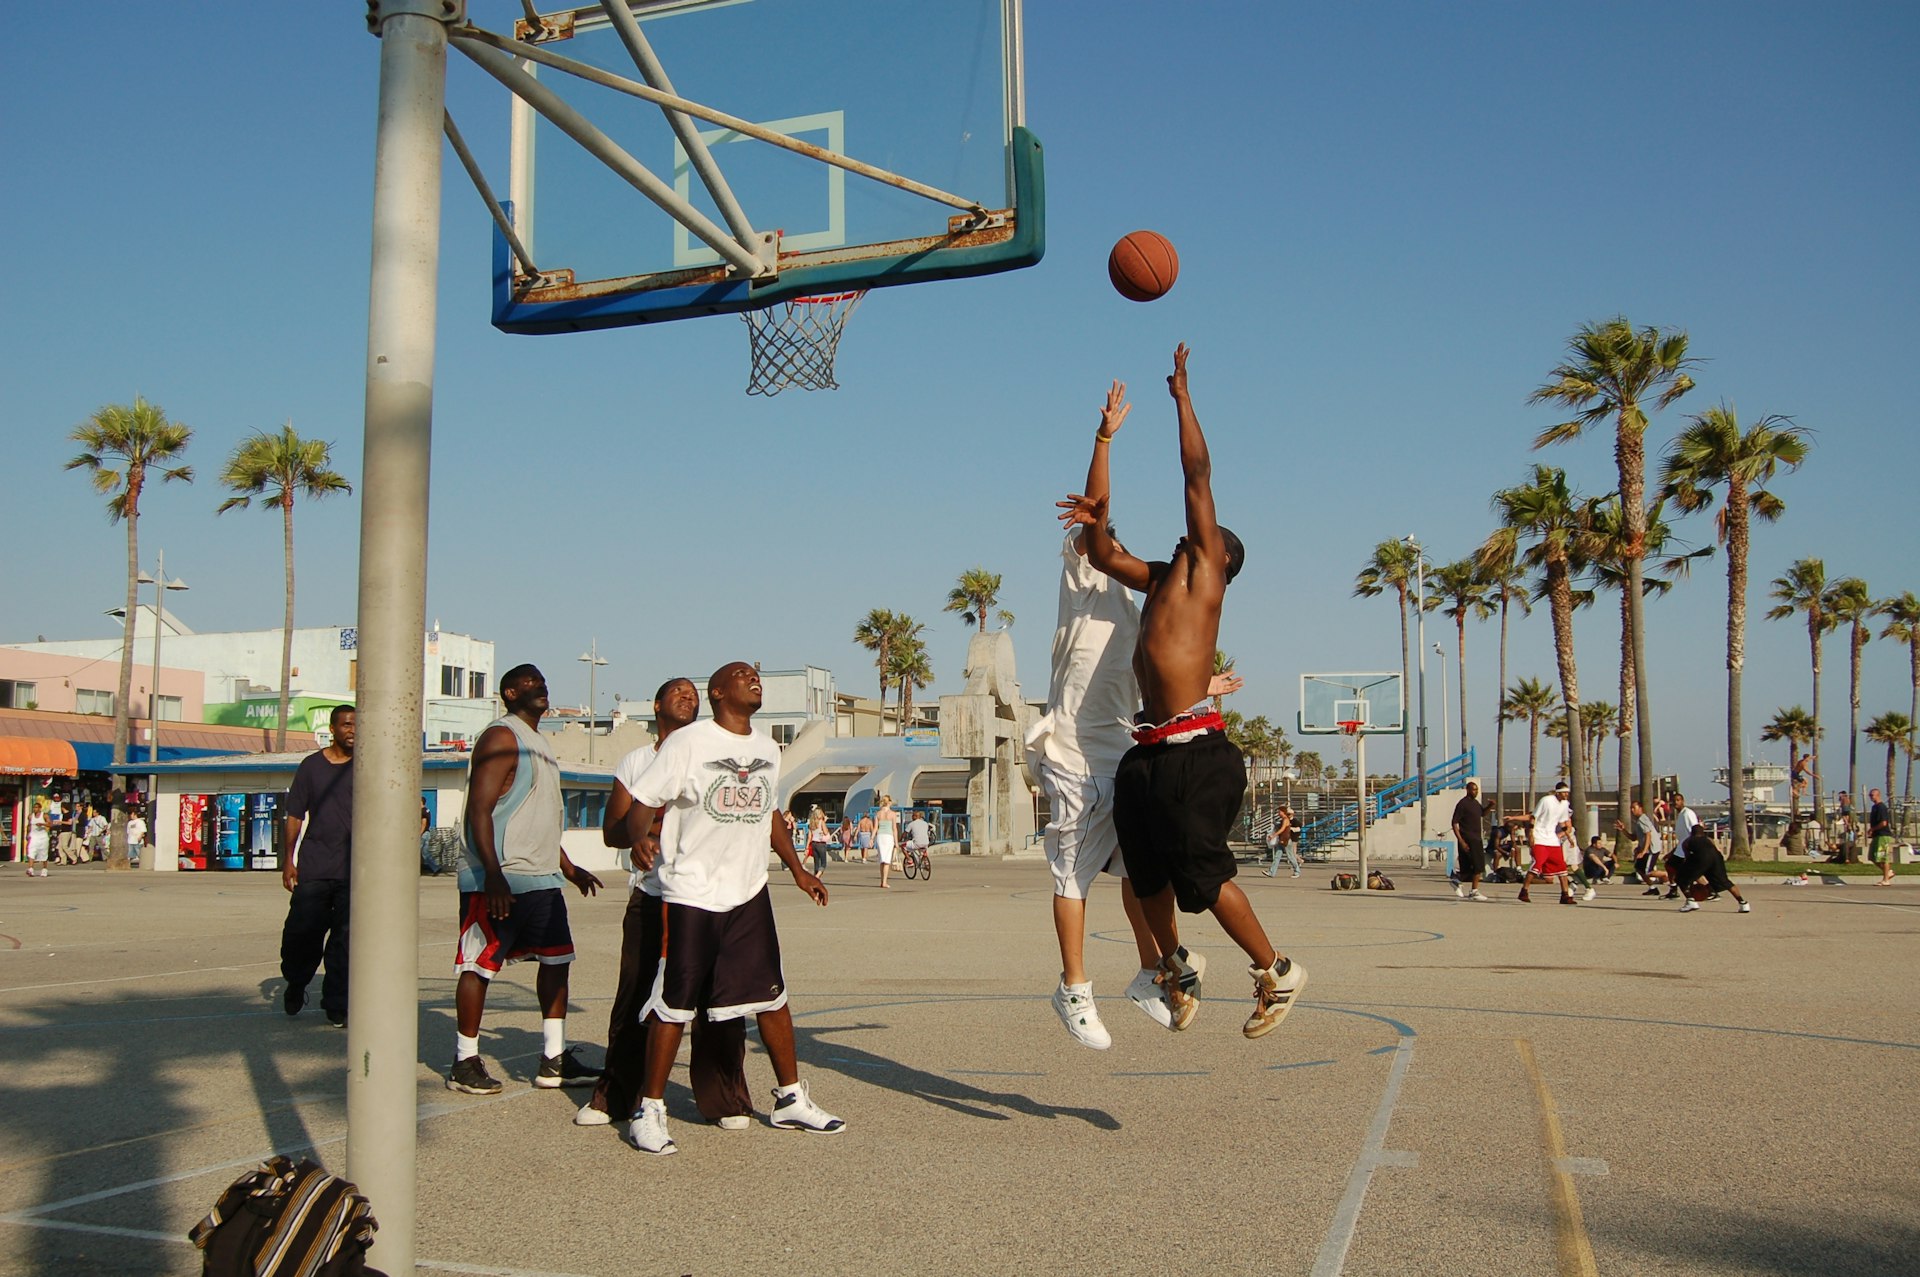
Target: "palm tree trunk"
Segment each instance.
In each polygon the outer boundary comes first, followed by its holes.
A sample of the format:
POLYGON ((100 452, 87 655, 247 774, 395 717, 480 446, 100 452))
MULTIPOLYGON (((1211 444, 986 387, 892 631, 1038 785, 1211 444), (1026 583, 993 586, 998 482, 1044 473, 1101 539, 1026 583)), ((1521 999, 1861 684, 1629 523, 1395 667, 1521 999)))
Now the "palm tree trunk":
POLYGON ((1548 585, 1558 670, 1562 687, 1562 701, 1567 720, 1566 744, 1574 836, 1577 843, 1584 843, 1588 822, 1583 733, 1580 715, 1572 617, 1573 604, 1568 565, 1562 560, 1548 565, 1548 585))
POLYGON ((283 541, 285 588, 282 655, 277 721, 277 751, 283 753, 287 750, 292 641, 295 595, 295 563, 293 551, 293 494, 291 489, 283 489, 283 541))
POLYGON ((1463 610, 1456 619, 1458 684, 1457 690, 1459 739, 1459 755, 1464 756, 1468 749, 1468 734, 1466 718, 1466 667, 1464 651, 1465 614, 1463 610))
POLYGON ((1789 735, 1789 780, 1790 824, 1799 822, 1799 794, 1794 778, 1797 777, 1799 754, 1797 740, 1789 735))
MULTIPOLYGON (((1621 603, 1621 654, 1616 762, 1617 766, 1616 787, 1617 819, 1630 825, 1630 806, 1633 794, 1632 771, 1636 713, 1637 682, 1632 657, 1632 614, 1627 595, 1623 593, 1621 603)), ((1630 833, 1621 836, 1631 842, 1630 833)))
POLYGON ((1636 403, 1622 403, 1616 428, 1616 462, 1619 480, 1619 495, 1627 533, 1628 614, 1636 701, 1634 721, 1628 722, 1626 704, 1621 705, 1621 727, 1638 733, 1643 807, 1648 811, 1654 810, 1656 784, 1645 651, 1643 562, 1646 548, 1646 532, 1644 418, 1637 427, 1630 418, 1638 412, 1636 403))
MULTIPOLYGON (((140 478, 130 464, 127 479, 125 518, 127 526, 127 566, 124 627, 117 695, 114 704, 114 735, 112 759, 116 765, 127 762, 131 734, 131 691, 137 616, 138 557, 137 530, 140 478)), ((127 838, 125 804, 112 804, 110 819, 108 869, 125 870, 131 867, 127 838)))
POLYGON ((1747 491, 1738 474, 1730 477, 1725 509, 1727 518, 1728 608, 1726 647, 1727 684, 1727 755, 1729 762, 1729 816, 1730 858, 1745 859, 1752 855, 1747 836, 1743 763, 1743 680, 1749 538, 1747 491))
POLYGON ((1537 748, 1539 725, 1539 715, 1529 715, 1529 763, 1526 808, 1528 812, 1532 811, 1536 800, 1537 778, 1537 748))
MULTIPOLYGON (((1916 632, 1910 640, 1910 657, 1912 688, 1909 722, 1920 728, 1920 632, 1916 632)), ((1914 757, 1913 751, 1909 750, 1907 755, 1903 788, 1903 803, 1911 803, 1914 757)))
MULTIPOLYGON (((1407 606, 1407 595, 1405 585, 1400 585, 1399 590, 1402 668, 1402 700, 1404 706, 1406 699, 1406 688, 1410 672, 1407 606)), ((1407 729, 1403 714, 1403 758, 1402 779, 1409 777, 1413 774, 1413 733, 1407 729)))
POLYGON ((885 736, 884 723, 886 703, 886 695, 889 683, 888 676, 890 645, 889 639, 883 634, 880 640, 878 655, 880 689, 878 698, 879 708, 878 721, 876 725, 876 735, 885 736))
MULTIPOLYGON (((1893 791, 1894 763, 1897 741, 1891 740, 1887 743, 1885 786, 1882 792, 1886 795, 1891 795, 1893 791)), ((1890 846, 1886 855, 1891 856, 1895 854, 1890 846)))
POLYGON ((1810 616, 1808 623, 1811 651, 1812 689, 1812 740, 1809 747, 1813 752, 1812 781, 1814 821, 1824 829, 1824 803, 1822 771, 1825 750, 1821 737, 1821 707, 1820 690, 1822 666, 1821 631, 1815 617, 1810 616))
POLYGON ((1857 780, 1857 748, 1859 736, 1860 680, 1863 645, 1863 627, 1856 621, 1849 632, 1850 660, 1850 725, 1848 759, 1848 788, 1850 801, 1857 807, 1859 796, 1859 788, 1857 780))
POLYGON ((1499 666, 1499 682, 1496 699, 1496 749, 1495 808, 1496 820, 1504 813, 1504 730, 1506 722, 1504 699, 1506 695, 1508 614, 1508 598, 1503 588, 1501 599, 1501 616, 1499 666))

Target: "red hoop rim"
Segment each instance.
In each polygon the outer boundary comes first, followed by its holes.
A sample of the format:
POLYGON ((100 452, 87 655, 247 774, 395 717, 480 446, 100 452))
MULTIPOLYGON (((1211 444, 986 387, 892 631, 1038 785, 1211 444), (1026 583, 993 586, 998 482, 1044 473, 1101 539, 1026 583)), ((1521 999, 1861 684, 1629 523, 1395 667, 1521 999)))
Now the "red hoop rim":
POLYGON ((851 299, 864 295, 867 290, 856 290, 837 294, 799 297, 790 299, 791 304, 798 305, 805 305, 828 304, 851 299))
POLYGON ((1341 734, 1352 736, 1357 735, 1363 724, 1361 720, 1338 720, 1337 726, 1341 734))

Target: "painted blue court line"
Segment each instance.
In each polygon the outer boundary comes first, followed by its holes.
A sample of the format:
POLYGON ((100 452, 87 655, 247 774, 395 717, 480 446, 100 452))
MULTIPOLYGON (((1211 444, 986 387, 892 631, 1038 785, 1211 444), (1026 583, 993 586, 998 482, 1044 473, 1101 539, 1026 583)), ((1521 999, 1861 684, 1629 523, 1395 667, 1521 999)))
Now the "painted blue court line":
MULTIPOLYGON (((1267 1066, 1267 1071, 1281 1071, 1332 1064, 1338 1062, 1332 1059, 1321 1059, 1308 1061, 1267 1066)), ((1381 1049, 1388 1050, 1397 1049, 1392 1046, 1381 1049)))
POLYGON ((1210 1076, 1210 1070, 1194 1070, 1190 1071, 1119 1071, 1111 1073, 1111 1077, 1173 1077, 1196 1076, 1210 1076))
POLYGON ((1033 1071, 1007 1071, 972 1069, 951 1069, 944 1071, 951 1075, 1017 1077, 1039 1077, 1046 1076, 1045 1072, 1033 1071))
MULTIPOLYGON (((1920 1043, 1859 1038, 1840 1035, 1734 1025, 1668 1020, 1664 1019, 1539 1010, 1417 1004, 1347 1004, 1354 1005, 1387 1006, 1402 1009, 1581 1020, 1609 1023, 1622 1023, 1771 1036, 1920 1051, 1920 1043)), ((1322 1004, 1321 1009, 1338 1010, 1342 1008, 1322 1004)), ((1381 1016, 1374 1016, 1389 1023, 1398 1023, 1381 1016)))
POLYGON ((1379 1055, 1391 1052, 1397 1049, 1397 1044, 1388 1044, 1371 1050, 1366 1053, 1369 1055, 1379 1055))

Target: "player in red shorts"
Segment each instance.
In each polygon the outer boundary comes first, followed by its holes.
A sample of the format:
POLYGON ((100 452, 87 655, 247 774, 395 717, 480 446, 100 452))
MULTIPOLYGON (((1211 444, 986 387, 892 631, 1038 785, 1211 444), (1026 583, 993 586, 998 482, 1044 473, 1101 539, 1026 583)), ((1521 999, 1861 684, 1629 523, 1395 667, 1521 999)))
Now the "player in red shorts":
POLYGON ((1568 799, 1569 783, 1563 779, 1557 783, 1553 791, 1541 798, 1533 813, 1532 834, 1532 861, 1518 897, 1521 902, 1530 902, 1529 888, 1535 879, 1556 881, 1560 888, 1560 903, 1572 906, 1579 902, 1570 889, 1567 850, 1572 834, 1572 816, 1568 799))

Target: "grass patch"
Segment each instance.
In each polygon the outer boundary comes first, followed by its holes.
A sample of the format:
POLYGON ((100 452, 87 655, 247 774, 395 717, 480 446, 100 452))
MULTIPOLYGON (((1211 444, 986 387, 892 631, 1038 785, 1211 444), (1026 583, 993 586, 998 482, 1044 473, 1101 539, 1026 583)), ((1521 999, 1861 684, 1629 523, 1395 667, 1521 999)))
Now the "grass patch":
MULTIPOLYGON (((1796 875, 1804 869, 1810 872, 1846 877, 1880 877, 1883 870, 1876 864, 1834 864, 1820 863, 1809 865, 1805 862, 1783 862, 1748 860, 1728 860, 1729 871, 1766 875, 1788 876, 1796 875)), ((1895 866, 1895 874, 1899 877, 1920 877, 1920 864, 1895 866)))

